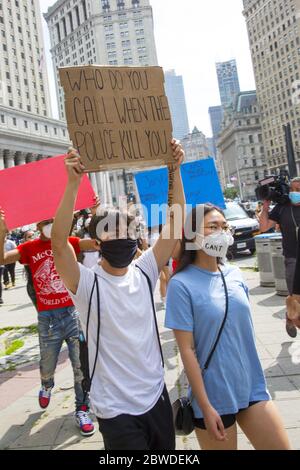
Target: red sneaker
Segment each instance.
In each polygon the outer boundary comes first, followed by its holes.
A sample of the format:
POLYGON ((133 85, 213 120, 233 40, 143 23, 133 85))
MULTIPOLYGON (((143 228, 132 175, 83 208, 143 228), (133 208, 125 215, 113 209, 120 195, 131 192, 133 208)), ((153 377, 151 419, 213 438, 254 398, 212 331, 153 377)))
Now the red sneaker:
POLYGON ((86 405, 82 405, 79 410, 76 411, 75 416, 76 422, 80 430, 81 435, 86 436, 90 436, 94 434, 95 430, 94 425, 92 421, 89 416, 89 412, 87 407, 86 405))
POLYGON ((43 386, 40 391, 39 394, 39 404, 42 409, 43 409, 47 408, 50 402, 52 388, 47 388, 43 386))

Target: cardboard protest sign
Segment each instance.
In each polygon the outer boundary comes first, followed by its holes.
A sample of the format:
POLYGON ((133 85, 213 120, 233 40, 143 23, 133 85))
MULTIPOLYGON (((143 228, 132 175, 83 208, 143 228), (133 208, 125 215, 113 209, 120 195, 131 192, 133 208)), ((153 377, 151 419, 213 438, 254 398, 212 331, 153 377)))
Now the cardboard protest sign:
MULTIPOLYGON (((64 155, 59 156, 40 161, 18 166, 0 171, 0 206, 5 212, 7 225, 9 230, 26 225, 51 218, 54 216, 64 192, 67 181, 67 174, 64 167, 64 155)), ((94 203, 93 198, 95 194, 87 175, 84 175, 80 186, 75 208, 77 210, 91 207, 94 203)))
MULTIPOLYGON (((225 208, 225 202, 213 158, 206 159, 192 162, 181 165, 181 172, 187 205, 194 207, 199 204, 209 202, 221 208, 225 208)), ((165 223, 166 217, 166 209, 159 213, 155 205, 167 204, 168 190, 168 173, 167 169, 161 169, 157 170, 146 171, 135 174, 135 178, 140 198, 142 204, 146 210, 144 214, 145 221, 147 226, 152 227, 165 223)))
POLYGON ((89 65, 90 66, 64 67, 59 69, 60 81, 65 93, 65 102, 66 116, 70 138, 80 154, 87 171, 92 172, 112 169, 149 167, 165 165, 173 162, 172 153, 170 142, 172 138, 172 126, 170 112, 164 88, 164 75, 161 67, 108 67, 89 65))

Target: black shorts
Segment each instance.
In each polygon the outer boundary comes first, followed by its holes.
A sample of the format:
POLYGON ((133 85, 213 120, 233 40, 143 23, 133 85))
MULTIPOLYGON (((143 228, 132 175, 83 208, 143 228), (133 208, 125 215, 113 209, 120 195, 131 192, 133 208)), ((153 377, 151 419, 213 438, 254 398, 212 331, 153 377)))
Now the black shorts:
POLYGON ((175 449, 175 430, 174 430, 172 409, 168 393, 165 385, 162 393, 154 407, 144 414, 135 416, 127 414, 123 414, 111 419, 102 419, 98 418, 99 429, 103 436, 105 450, 162 450, 169 451, 175 449))
MULTIPOLYGON (((229 428, 229 427, 233 426, 236 421, 236 414, 229 414, 225 415, 220 416, 222 420, 225 429, 229 428)), ((205 423, 203 418, 194 418, 194 423, 196 428, 200 428, 201 429, 206 430, 206 428, 205 423)), ((253 401, 249 403, 249 407, 250 407, 258 403, 260 403, 260 401, 253 401)), ((248 408, 244 408, 239 410, 240 412, 248 408)))

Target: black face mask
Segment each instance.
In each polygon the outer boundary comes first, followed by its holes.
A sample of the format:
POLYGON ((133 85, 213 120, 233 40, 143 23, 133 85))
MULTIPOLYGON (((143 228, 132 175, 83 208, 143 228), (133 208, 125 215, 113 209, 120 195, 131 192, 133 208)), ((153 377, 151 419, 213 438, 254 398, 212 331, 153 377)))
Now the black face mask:
POLYGON ((137 241, 130 239, 116 239, 118 240, 104 241, 101 242, 101 253, 103 257, 107 260, 112 267, 117 268, 125 268, 130 265, 136 254, 137 250, 137 241))

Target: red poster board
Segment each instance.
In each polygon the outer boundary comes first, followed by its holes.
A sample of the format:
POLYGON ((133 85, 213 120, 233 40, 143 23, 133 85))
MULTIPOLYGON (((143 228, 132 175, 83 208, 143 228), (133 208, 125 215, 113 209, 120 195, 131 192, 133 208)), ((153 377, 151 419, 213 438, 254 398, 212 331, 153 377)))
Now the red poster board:
MULTIPOLYGON (((51 158, 18 166, 0 171, 0 206, 5 212, 6 222, 9 230, 26 225, 48 219, 54 217, 67 183, 67 174, 64 165, 64 155, 51 158)), ((94 204, 94 191, 88 177, 84 174, 80 187, 75 207, 75 211, 90 207, 94 204)))

